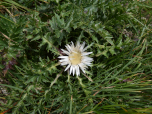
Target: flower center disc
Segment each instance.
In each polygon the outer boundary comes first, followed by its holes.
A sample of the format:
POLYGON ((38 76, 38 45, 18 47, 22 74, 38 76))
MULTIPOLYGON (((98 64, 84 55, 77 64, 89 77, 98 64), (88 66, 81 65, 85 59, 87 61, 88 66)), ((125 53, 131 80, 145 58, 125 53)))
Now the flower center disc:
POLYGON ((76 65, 80 63, 81 63, 81 57, 82 59, 81 54, 80 52, 72 52, 69 57, 72 65, 76 65))

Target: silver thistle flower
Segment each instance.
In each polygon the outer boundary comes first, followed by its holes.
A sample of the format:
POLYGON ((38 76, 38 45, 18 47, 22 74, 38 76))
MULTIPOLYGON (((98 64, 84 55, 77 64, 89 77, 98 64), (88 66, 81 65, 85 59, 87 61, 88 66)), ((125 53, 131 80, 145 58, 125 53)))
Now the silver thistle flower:
POLYGON ((85 74, 85 70, 86 70, 88 66, 91 66, 91 63, 93 60, 94 59, 87 56, 93 52, 84 52, 86 51, 88 47, 85 47, 84 49, 85 43, 84 41, 83 44, 80 44, 80 42, 77 42, 77 44, 75 47, 72 41, 70 46, 69 44, 68 46, 68 44, 65 46, 67 50, 61 49, 63 51, 61 52, 65 54, 68 56, 59 56, 58 58, 62 59, 60 60, 59 60, 62 66, 67 65, 68 65, 65 70, 65 71, 70 68, 70 73, 71 75, 72 71, 74 76, 75 72, 78 77, 80 74, 80 68, 85 74))

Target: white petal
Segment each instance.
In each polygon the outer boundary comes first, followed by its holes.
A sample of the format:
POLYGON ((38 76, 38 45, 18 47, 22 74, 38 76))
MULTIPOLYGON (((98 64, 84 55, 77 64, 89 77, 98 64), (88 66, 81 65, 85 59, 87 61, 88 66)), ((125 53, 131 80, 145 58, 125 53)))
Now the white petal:
POLYGON ((85 43, 84 41, 80 48, 81 53, 82 52, 85 45, 85 43))
POLYGON ((69 64, 68 62, 62 62, 61 65, 63 66, 69 64))
POLYGON ((69 52, 63 49, 60 49, 64 52, 61 53, 64 53, 68 55, 71 54, 69 52))
POLYGON ((88 57, 83 57, 81 61, 84 62, 92 62, 94 60, 92 58, 88 57))
POLYGON ((84 63, 86 65, 90 66, 92 64, 91 61, 85 61, 81 62, 84 63))
POLYGON ((87 66, 91 66, 92 63, 88 62, 83 63, 87 65, 87 66))
POLYGON ((86 49, 90 46, 85 47, 82 51, 84 52, 86 50, 88 50, 86 49))
POLYGON ((72 64, 69 64, 64 71, 66 71, 71 65, 72 64))
MULTIPOLYGON (((79 53, 73 50, 72 51, 72 52, 77 53, 79 53)), ((72 55, 72 54, 71 53, 71 55, 72 55)))
POLYGON ((71 48, 67 43, 67 46, 65 46, 69 52, 71 52, 71 48))
POLYGON ((62 60, 58 60, 61 62, 69 62, 69 59, 60 59, 62 60))
POLYGON ((83 62, 79 64, 83 64, 81 65, 84 70, 88 68, 86 64, 84 63, 86 62, 83 62))
POLYGON ((60 56, 57 58, 70 58, 67 56, 60 56))
POLYGON ((80 74, 79 67, 77 64, 76 71, 77 76, 81 75, 80 74))
POLYGON ((73 66, 73 76, 74 76, 76 68, 76 66, 73 66))
POLYGON ((83 57, 84 55, 88 55, 92 53, 93 52, 84 52, 82 53, 83 57))
POLYGON ((84 67, 83 63, 80 63, 79 66, 81 70, 82 70, 85 74, 84 67))

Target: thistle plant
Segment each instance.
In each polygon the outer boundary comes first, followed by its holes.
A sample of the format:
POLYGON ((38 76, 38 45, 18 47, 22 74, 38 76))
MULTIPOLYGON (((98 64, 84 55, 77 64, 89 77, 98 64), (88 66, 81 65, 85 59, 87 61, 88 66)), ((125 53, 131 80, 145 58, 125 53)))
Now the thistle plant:
POLYGON ((152 17, 151 7, 152 5, 150 0, 142 1, 144 0, 36 0, 0 0, 0 84, 0 114, 53 114, 86 114, 90 113, 95 114, 138 114, 142 113, 149 114, 152 112, 152 84, 151 80, 152 70, 152 61, 151 57, 152 51, 152 25, 152 17))

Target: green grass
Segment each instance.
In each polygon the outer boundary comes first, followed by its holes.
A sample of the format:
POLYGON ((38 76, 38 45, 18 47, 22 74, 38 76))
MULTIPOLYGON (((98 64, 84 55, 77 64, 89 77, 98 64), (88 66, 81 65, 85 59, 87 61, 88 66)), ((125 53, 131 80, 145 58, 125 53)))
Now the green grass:
POLYGON ((0 0, 0 73, 0 100, 0 114, 90 114, 152 114, 152 109, 152 47, 152 4, 150 0, 143 1, 139 0, 60 0, 0 0), (94 60, 92 66, 87 69, 86 74, 81 73, 79 77, 69 75, 68 72, 64 72, 65 67, 61 66, 58 61, 58 56, 60 56, 60 49, 64 49, 66 44, 70 44, 72 40, 75 44, 77 41, 84 42, 89 45, 88 52, 94 52, 90 55, 94 60), (7 96, 2 90, 7 88, 7 96))

